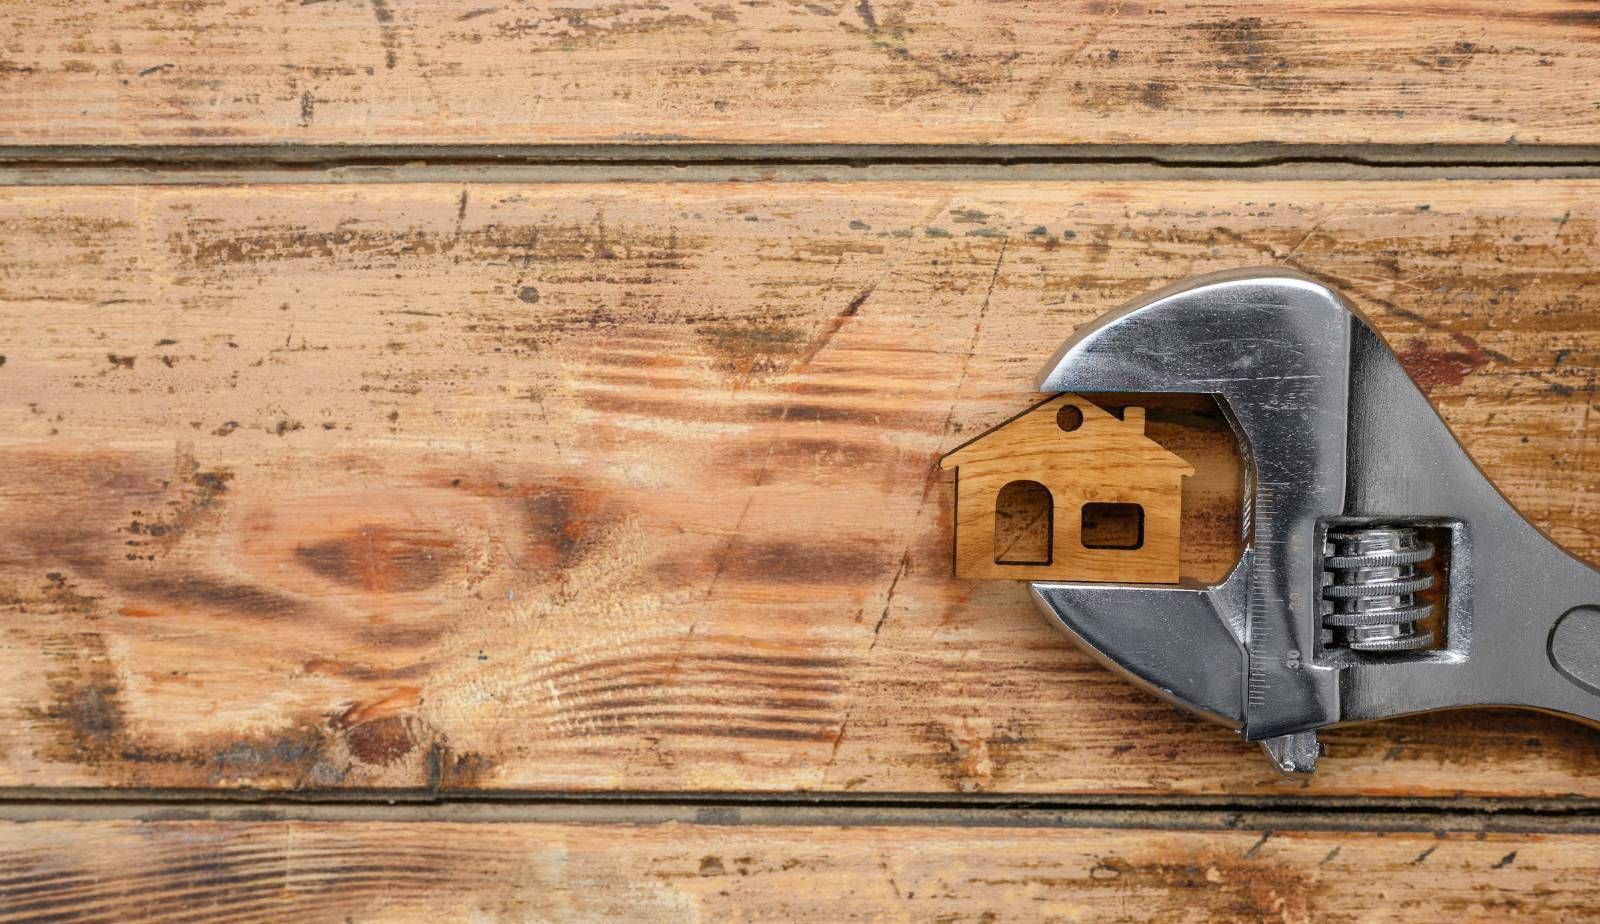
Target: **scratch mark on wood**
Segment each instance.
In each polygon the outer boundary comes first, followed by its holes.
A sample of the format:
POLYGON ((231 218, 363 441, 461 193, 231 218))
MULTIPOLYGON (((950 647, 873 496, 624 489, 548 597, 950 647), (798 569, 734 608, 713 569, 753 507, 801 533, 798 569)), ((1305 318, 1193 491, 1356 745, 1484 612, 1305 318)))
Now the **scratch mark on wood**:
POLYGON ((909 567, 910 559, 910 551, 908 547, 902 558, 889 586, 886 596, 886 602, 878 620, 874 625, 872 640, 867 649, 869 653, 874 650, 880 638, 882 629, 890 615, 896 590, 901 578, 909 567))
POLYGON ((381 44, 384 50, 386 68, 392 70, 397 66, 398 40, 393 22, 394 18, 386 0, 369 0, 379 31, 381 44))
POLYGON ((1272 836, 1274 832, 1269 830, 1264 832, 1258 840, 1247 850, 1243 853, 1242 858, 1246 860, 1254 859, 1272 836))

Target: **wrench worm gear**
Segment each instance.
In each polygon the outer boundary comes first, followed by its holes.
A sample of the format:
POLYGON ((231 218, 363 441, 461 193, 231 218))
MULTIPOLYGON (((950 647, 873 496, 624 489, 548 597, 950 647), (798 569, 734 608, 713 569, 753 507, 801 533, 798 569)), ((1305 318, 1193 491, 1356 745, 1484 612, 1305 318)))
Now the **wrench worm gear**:
POLYGON ((1328 534, 1324 548, 1322 597, 1326 601, 1321 625, 1327 630, 1320 639, 1325 646, 1341 645, 1356 651, 1389 652, 1418 650, 1432 647, 1434 632, 1417 628, 1416 623, 1433 615, 1436 607, 1430 602, 1418 603, 1418 595, 1435 585, 1434 575, 1418 572, 1416 565, 1434 560, 1434 546, 1418 540, 1416 530, 1402 527, 1345 528, 1328 534))
POLYGON ((1253 269, 1204 276, 1145 296, 1077 330, 1045 367, 1037 382, 1041 392, 1208 393, 1222 406, 1248 463, 1243 553, 1226 580, 1215 586, 1034 582, 1034 599, 1070 636, 1099 659, 1155 692, 1260 742, 1279 770, 1306 773, 1316 768, 1319 729, 1441 709, 1493 705, 1532 707, 1600 725, 1600 573, 1566 553, 1518 514, 1481 473, 1369 323, 1337 293, 1312 278, 1276 269, 1253 269))

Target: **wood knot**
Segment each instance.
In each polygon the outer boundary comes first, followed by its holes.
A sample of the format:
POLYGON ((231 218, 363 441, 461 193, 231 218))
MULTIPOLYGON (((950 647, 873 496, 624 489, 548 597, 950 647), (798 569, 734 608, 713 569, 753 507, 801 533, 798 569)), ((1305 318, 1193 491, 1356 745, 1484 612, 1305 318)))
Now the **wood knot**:
POLYGON ((373 524, 360 527, 340 536, 295 548, 295 558, 316 574, 340 584, 374 593, 398 593, 419 591, 437 584, 460 558, 453 540, 432 531, 373 524))

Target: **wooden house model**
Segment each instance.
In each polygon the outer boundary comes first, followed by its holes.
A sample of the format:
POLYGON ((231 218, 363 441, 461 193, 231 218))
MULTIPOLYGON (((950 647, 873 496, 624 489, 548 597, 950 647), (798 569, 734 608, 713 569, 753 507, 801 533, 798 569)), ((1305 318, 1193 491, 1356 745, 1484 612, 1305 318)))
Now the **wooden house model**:
POLYGON ((1195 474, 1193 466, 1146 436, 1144 408, 1126 407, 1120 417, 1077 395, 1061 393, 944 455, 940 468, 956 470, 955 571, 958 577, 1153 583, 1177 583, 1179 576, 1179 540, 1182 478, 1195 474), (997 530, 997 510, 1002 512, 1002 496, 1021 489, 1047 499, 1027 526, 1037 531, 1033 541, 1017 543, 1015 530, 997 530), (1099 541, 1098 522, 1116 519, 1121 527, 1109 541, 1099 541))

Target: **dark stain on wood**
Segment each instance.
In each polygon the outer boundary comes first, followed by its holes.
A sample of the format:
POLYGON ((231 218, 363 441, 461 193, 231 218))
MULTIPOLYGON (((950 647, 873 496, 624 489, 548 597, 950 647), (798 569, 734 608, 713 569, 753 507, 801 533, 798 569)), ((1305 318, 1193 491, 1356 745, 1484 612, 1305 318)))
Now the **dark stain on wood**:
POLYGON ((119 572, 106 577, 116 589, 126 594, 150 599, 170 605, 261 620, 296 619, 310 616, 318 611, 312 603, 257 584, 203 574, 179 572, 149 576, 119 572))
POLYGON ((1222 56, 1220 67, 1236 68, 1248 71, 1263 71, 1270 68, 1287 66, 1281 59, 1274 60, 1275 50, 1269 38, 1266 24, 1258 17, 1243 17, 1199 23, 1196 27, 1208 37, 1212 45, 1222 56))
POLYGON ((376 767, 404 766, 422 785, 469 788, 482 782, 493 766, 493 760, 476 752, 455 752, 445 737, 413 715, 417 688, 402 688, 388 697, 325 716, 306 715, 273 729, 246 735, 195 734, 184 737, 182 745, 159 742, 133 728, 123 704, 123 685, 103 638, 96 633, 59 634, 48 650, 55 666, 48 672, 51 700, 43 706, 27 710, 27 717, 53 733, 51 759, 92 769, 119 786, 214 786, 245 785, 271 788, 316 789, 340 784, 361 764, 376 767))
POLYGON ((579 487, 559 486, 527 486, 521 489, 521 518, 529 543, 523 565, 539 576, 562 571, 576 564, 587 550, 592 550, 618 519, 618 515, 607 510, 603 496, 595 491, 579 487))
MULTIPOLYGON (((153 547, 152 552, 168 553, 193 531, 216 523, 219 510, 234 475, 226 468, 203 469, 188 451, 180 450, 174 466, 173 481, 167 488, 175 487, 177 496, 167 500, 156 515, 137 512, 125 530, 132 535, 147 537, 151 541, 129 540, 126 546, 132 550, 153 547)), ((153 558, 153 555, 134 556, 130 552, 130 557, 153 558)))
POLYGON ((426 752, 424 762, 426 772, 425 785, 430 791, 469 790, 480 788, 487 783, 494 769, 494 761, 486 755, 474 751, 458 752, 445 743, 439 742, 432 745, 426 752))
POLYGON ((863 539, 852 543, 807 543, 788 540, 735 542, 725 556, 723 573, 726 578, 762 582, 813 584, 855 584, 887 574, 887 552, 876 539, 863 539))
POLYGON ((1314 875, 1312 870, 1275 862, 1269 857, 1240 858, 1219 852, 1200 851, 1179 862, 1134 861, 1113 855, 1103 858, 1091 869, 1088 881, 1096 887, 1136 895, 1149 889, 1201 896, 1211 918, 1240 921, 1311 920, 1312 911, 1336 900, 1337 890, 1331 879, 1314 875))
POLYGON ((1600 27, 1600 10, 1556 10, 1547 12, 1541 14, 1544 19, 1562 26, 1593 27, 1600 27))
MULTIPOLYGON (((340 227, 335 229, 298 228, 270 231, 232 232, 192 226, 170 234, 166 240, 175 258, 195 268, 254 267, 258 272, 273 264, 292 261, 351 262, 375 266, 396 266, 409 259, 443 255, 469 258, 480 262, 513 261, 520 266, 542 263, 556 264, 599 259, 619 260, 645 274, 686 267, 685 256, 706 246, 706 238, 673 230, 608 224, 599 210, 589 223, 498 223, 478 228, 445 229, 340 227)), ((592 328, 607 319, 605 314, 585 311, 570 315, 568 322, 592 328)), ((653 277, 646 275, 634 281, 648 283, 653 277)))
POLYGON ((1458 386, 1471 374, 1489 363, 1492 359, 1471 336, 1456 332, 1451 337, 1461 349, 1449 350, 1432 347, 1424 338, 1413 338, 1397 356, 1402 365, 1424 394, 1430 394, 1438 386, 1458 386))
POLYGON ((403 593, 424 590, 438 583, 458 562, 460 554, 455 544, 444 534, 424 529, 400 529, 379 523, 357 528, 341 536, 294 549, 297 560, 319 575, 335 582, 371 593, 403 593))
POLYGON ((932 721, 921 725, 922 737, 931 755, 930 763, 954 792, 979 792, 992 789, 1006 779, 1010 763, 1029 742, 1023 722, 1014 719, 997 728, 966 720, 959 719, 947 721, 932 721))
POLYGON ((384 50, 385 64, 386 69, 393 70, 397 64, 399 42, 393 14, 388 5, 387 0, 369 0, 378 27, 380 42, 384 50))
POLYGON ((112 664, 103 637, 91 632, 58 637, 50 650, 56 663, 48 678, 52 699, 45 707, 29 709, 29 718, 54 731, 52 759, 105 771, 119 783, 137 785, 141 777, 154 772, 162 785, 211 786, 238 779, 275 780, 298 785, 311 780, 332 737, 326 723, 304 722, 249 736, 207 736, 179 750, 144 740, 130 728, 122 702, 122 684, 112 664))
POLYGON ((405 719, 399 716, 390 716, 354 726, 345 733, 346 743, 353 754, 365 763, 383 766, 389 765, 409 754, 415 744, 405 719))
POLYGON ((697 331, 705 347, 715 359, 716 365, 734 384, 744 384, 755 378, 774 376, 787 370, 792 359, 804 351, 806 332, 801 328, 780 322, 749 319, 744 321, 730 321, 704 325, 697 331))
POLYGON ((761 475, 763 484, 816 478, 819 472, 856 470, 868 466, 890 465, 902 452, 874 438, 850 439, 828 439, 791 436, 772 444, 728 444, 717 447, 715 458, 718 469, 740 473, 749 479, 761 475))
POLYGON ((946 415, 932 411, 889 405, 864 405, 860 402, 830 404, 776 400, 761 403, 697 402, 667 397, 658 397, 632 392, 584 392, 580 399, 586 407, 603 413, 668 420, 703 422, 712 421, 791 424, 795 425, 824 424, 856 425, 881 430, 916 430, 920 428, 942 426, 946 415))
POLYGON ((1600 731, 1586 725, 1534 711, 1505 708, 1479 708, 1400 718, 1330 730, 1323 735, 1329 754, 1342 761, 1377 764, 1402 760, 1438 761, 1452 766, 1468 754, 1495 754, 1506 760, 1548 762, 1576 780, 1600 775, 1600 731))

